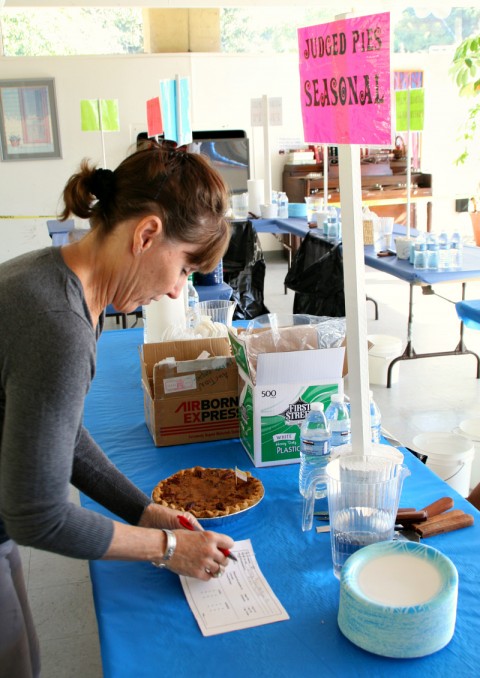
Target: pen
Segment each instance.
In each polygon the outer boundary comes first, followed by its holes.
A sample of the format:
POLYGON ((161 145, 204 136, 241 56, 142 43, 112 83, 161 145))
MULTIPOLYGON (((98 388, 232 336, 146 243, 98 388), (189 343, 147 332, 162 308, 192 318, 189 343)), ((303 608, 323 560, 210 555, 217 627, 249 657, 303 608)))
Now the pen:
MULTIPOLYGON (((195 531, 195 528, 185 516, 177 515, 178 519, 181 525, 185 528, 191 531, 195 531)), ((219 550, 227 557, 237 562, 237 558, 227 549, 221 548, 219 546, 219 550)))

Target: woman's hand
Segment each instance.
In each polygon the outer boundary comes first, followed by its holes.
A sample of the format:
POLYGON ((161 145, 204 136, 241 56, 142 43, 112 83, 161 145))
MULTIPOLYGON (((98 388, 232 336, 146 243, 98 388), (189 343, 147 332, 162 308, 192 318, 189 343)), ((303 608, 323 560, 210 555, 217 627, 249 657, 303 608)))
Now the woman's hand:
POLYGON ((145 510, 139 523, 140 527, 175 530, 177 542, 175 553, 167 564, 168 569, 182 575, 194 577, 204 580, 208 580, 212 577, 220 576, 229 562, 228 558, 218 549, 230 549, 233 545, 233 540, 226 535, 204 530, 196 518, 188 512, 183 512, 152 503, 145 510), (178 519, 180 515, 185 517, 193 527, 193 532, 182 527, 178 519))
POLYGON ((175 530, 177 542, 175 552, 167 564, 168 569, 178 574, 197 578, 205 581, 223 574, 225 567, 229 564, 229 560, 220 549, 231 549, 234 542, 229 536, 219 533, 209 531, 193 532, 185 530, 175 530))
POLYGON ((152 502, 144 511, 140 520, 137 526, 151 528, 176 530, 182 527, 178 520, 178 515, 183 515, 191 524, 195 530, 201 531, 203 528, 195 517, 190 513, 172 509, 152 502))

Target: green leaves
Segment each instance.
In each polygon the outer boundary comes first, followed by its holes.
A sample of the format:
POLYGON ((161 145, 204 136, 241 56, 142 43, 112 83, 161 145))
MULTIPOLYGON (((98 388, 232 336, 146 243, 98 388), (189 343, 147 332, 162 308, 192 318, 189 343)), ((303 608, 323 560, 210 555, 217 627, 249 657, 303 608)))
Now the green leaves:
MULTIPOLYGON (((463 97, 477 97, 480 93, 480 35, 472 37, 466 38, 457 48, 455 52, 451 67, 449 72, 459 90, 459 95, 463 97)), ((464 164, 469 156, 469 145, 475 146, 476 141, 478 134, 477 122, 480 118, 480 103, 472 106, 467 113, 467 117, 464 124, 462 137, 465 147, 463 151, 456 160, 457 165, 464 164)))

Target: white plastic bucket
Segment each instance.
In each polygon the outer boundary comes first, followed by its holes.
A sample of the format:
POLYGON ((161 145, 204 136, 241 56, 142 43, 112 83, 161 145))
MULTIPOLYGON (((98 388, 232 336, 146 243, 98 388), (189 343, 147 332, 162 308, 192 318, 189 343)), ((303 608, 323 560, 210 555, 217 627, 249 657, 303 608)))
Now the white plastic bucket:
POLYGON ((474 456, 474 448, 472 442, 454 433, 446 432, 431 432, 417 435, 413 440, 413 447, 418 451, 426 454, 428 458, 426 463, 429 468, 465 498, 469 494, 471 470, 474 456))
POLYGON ((474 458, 472 464, 470 483, 470 489, 472 489, 480 483, 480 418, 463 420, 453 432, 471 441, 474 446, 474 458))
MULTIPOLYGON (((388 369, 390 362, 395 358, 401 355, 402 349, 402 340, 396 337, 377 334, 379 335, 368 335, 368 341, 374 345, 368 351, 369 369, 369 380, 371 384, 377 384, 386 386, 388 369)), ((391 379, 391 383, 394 384, 398 381, 399 373, 399 363, 396 363, 392 370, 391 379)))

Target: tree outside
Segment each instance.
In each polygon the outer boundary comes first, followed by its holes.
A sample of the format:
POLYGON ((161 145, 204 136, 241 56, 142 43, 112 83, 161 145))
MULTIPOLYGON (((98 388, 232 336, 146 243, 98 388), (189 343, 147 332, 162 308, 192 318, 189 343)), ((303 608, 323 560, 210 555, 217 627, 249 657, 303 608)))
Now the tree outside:
MULTIPOLYGON (((7 9, 0 10, 0 26, 3 37, 3 52, 5 56, 68 55, 139 53, 144 52, 142 9, 82 8, 39 8, 26 11, 7 9)), ((327 8, 303 7, 258 7, 226 8, 221 11, 222 52, 231 53, 294 52, 298 51, 297 28, 332 21, 339 10, 333 5, 327 8)), ((452 47, 480 29, 480 8, 453 8, 449 11, 423 10, 417 7, 391 11, 392 31, 392 47, 394 52, 423 52, 433 49, 452 47)))

